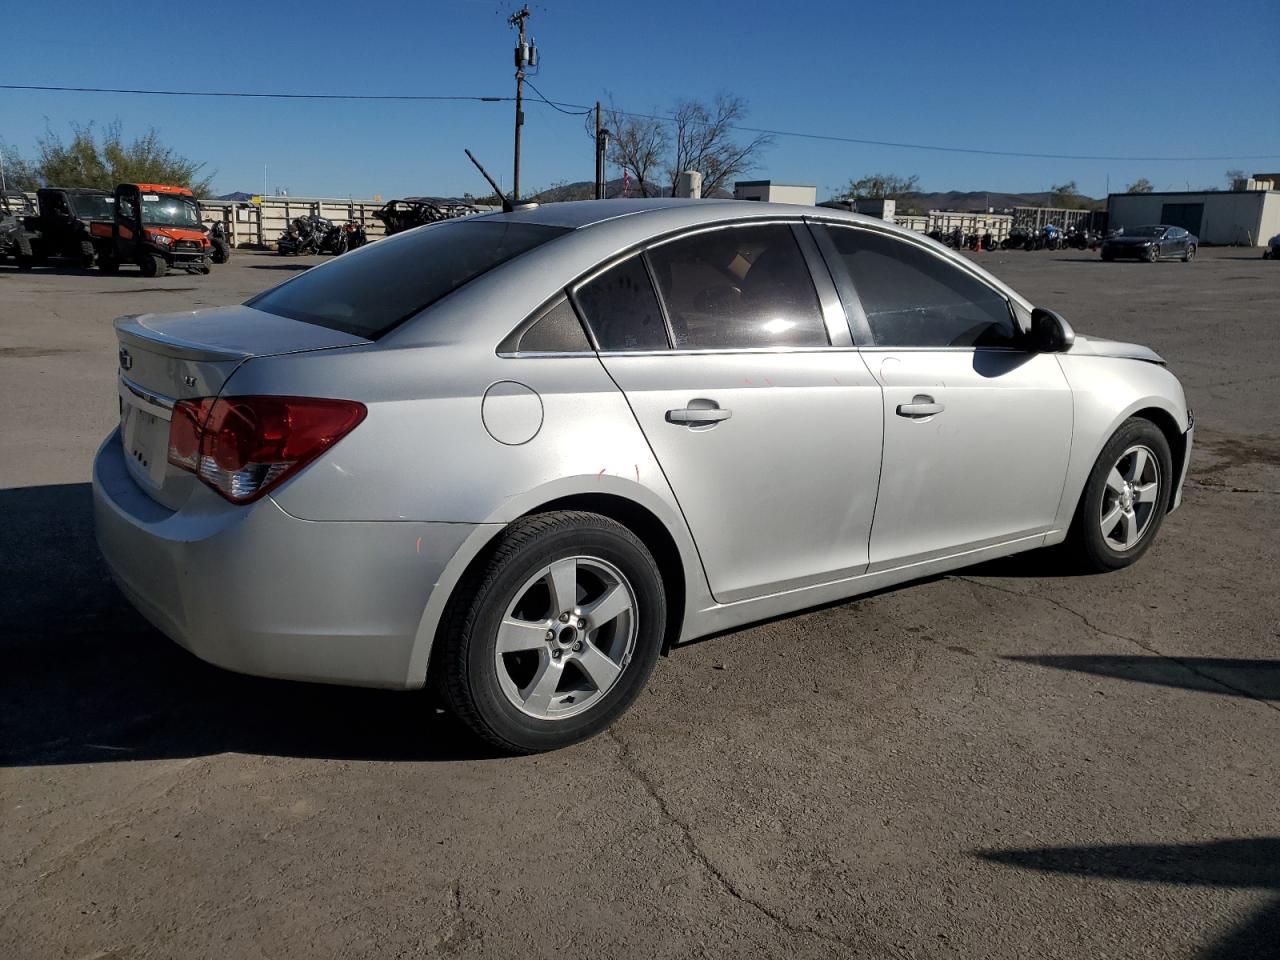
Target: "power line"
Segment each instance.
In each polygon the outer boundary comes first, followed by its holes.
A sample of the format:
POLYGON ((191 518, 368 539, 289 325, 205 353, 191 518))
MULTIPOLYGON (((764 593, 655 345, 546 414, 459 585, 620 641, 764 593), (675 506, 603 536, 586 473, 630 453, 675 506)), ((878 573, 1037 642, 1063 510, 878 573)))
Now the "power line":
MULTIPOLYGON (((1197 156, 1141 156, 1074 154, 1003 150, 882 140, 780 129, 729 125, 739 132, 866 146, 999 157, 1081 161, 1137 162, 1224 162, 1280 159, 1280 153, 1273 154, 1197 156)), ((305 100, 498 102, 511 102, 514 97, 465 95, 371 94, 310 94, 228 91, 195 91, 5 84, 0 84, 0 90, 99 93, 135 95, 305 100)), ((584 115, 593 108, 588 105, 548 99, 530 84, 544 104, 570 115, 584 115)), ((672 116, 614 109, 610 113, 630 118, 654 120, 665 123, 675 122, 672 116)))
POLYGON ((264 99, 387 101, 444 101, 509 102, 515 98, 507 96, 451 95, 337 94, 218 91, 195 91, 86 87, 0 84, 0 89, 30 91, 100 93, 184 97, 249 98, 264 99))
POLYGON ((579 110, 567 110, 557 103, 546 98, 536 86, 526 77, 525 84, 532 89, 539 99, 545 104, 562 113, 572 116, 585 116, 592 112, 593 107, 585 107, 579 110))

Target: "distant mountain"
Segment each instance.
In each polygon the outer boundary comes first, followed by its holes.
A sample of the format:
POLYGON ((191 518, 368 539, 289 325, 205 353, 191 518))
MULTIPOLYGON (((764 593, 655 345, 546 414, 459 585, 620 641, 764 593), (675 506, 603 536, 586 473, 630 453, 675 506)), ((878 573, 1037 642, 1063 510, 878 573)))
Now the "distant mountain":
MULTIPOLYGON (((972 212, 984 212, 990 207, 999 212, 1015 206, 1052 206, 1052 193, 1047 191, 1030 193, 1013 193, 977 191, 948 191, 930 193, 916 192, 905 195, 897 200, 897 210, 904 213, 909 207, 924 212, 931 210, 948 210, 972 212)), ((1082 197, 1090 209, 1103 209, 1106 201, 1088 197, 1082 197)))

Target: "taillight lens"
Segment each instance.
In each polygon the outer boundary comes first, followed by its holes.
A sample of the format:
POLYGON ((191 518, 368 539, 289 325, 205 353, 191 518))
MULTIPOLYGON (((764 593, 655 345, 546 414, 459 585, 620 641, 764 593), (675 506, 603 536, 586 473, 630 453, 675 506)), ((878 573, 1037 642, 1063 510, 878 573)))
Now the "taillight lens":
POLYGON ((355 401, 299 397, 247 396, 182 400, 175 405, 171 421, 168 460, 173 465, 189 471, 228 500, 240 504, 255 501, 315 459, 365 419, 367 407, 355 401))

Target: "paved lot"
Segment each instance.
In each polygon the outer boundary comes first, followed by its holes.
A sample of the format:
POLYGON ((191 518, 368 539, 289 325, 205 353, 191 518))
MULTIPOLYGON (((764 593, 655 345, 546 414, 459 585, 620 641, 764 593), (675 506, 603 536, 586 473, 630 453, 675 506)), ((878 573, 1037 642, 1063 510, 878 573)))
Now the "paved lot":
POLYGON ((659 665, 650 689, 612 734, 553 755, 515 760, 488 756, 422 696, 297 685, 238 677, 201 664, 153 632, 112 590, 92 545, 87 481, 92 453, 116 417, 114 315, 238 301, 302 265, 273 256, 241 255, 209 277, 0 272, 0 932, 0 958, 560 956, 947 957, 1271 957, 1280 955, 1280 373, 1280 265, 1221 249, 1192 264, 1101 264, 1094 256, 1045 252, 977 255, 982 263, 1086 332, 1152 344, 1184 380, 1197 415, 1199 443, 1184 506, 1140 565, 1110 576, 1066 577, 1029 555, 736 633, 680 651, 659 665))

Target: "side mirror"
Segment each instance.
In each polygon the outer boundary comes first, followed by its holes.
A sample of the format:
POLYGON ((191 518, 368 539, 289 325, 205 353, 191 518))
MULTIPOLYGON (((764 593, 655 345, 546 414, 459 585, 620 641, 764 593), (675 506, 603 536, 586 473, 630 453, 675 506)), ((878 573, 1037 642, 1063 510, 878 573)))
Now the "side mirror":
POLYGON ((1074 330, 1065 319, 1054 311, 1043 308, 1035 308, 1032 314, 1030 340, 1034 349, 1040 352, 1065 352, 1071 348, 1075 338, 1074 330))

